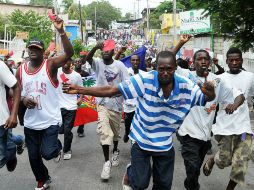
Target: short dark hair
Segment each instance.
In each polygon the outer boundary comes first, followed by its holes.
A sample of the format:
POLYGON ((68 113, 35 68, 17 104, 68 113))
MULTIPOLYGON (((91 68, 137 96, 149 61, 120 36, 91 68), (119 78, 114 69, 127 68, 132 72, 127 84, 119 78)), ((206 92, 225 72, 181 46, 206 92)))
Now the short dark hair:
POLYGON ((210 56, 208 52, 209 51, 203 50, 205 49, 201 49, 199 50, 194 53, 193 60, 193 62, 196 60, 197 54, 202 52, 207 54, 207 56, 209 59, 210 61, 210 56))
POLYGON ((159 52, 156 58, 156 62, 158 67, 158 59, 161 58, 171 58, 175 63, 176 65, 176 58, 174 53, 170 51, 163 51, 159 52))
POLYGON ((133 56, 137 56, 139 59, 140 61, 140 56, 137 54, 133 54, 132 56, 131 54, 131 59, 133 56))
POLYGON ((180 67, 185 69, 189 69, 189 66, 188 61, 181 59, 183 58, 178 58, 176 61, 178 66, 180 66, 180 67))
POLYGON ((242 52, 239 48, 235 47, 231 47, 231 49, 230 47, 226 54, 227 59, 228 57, 228 55, 231 54, 239 54, 242 59, 242 52))

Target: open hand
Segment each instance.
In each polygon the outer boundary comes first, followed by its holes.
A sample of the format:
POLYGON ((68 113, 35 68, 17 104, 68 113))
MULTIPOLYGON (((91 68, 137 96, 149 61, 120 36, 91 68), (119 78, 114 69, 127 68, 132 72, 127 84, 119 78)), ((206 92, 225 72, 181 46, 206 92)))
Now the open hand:
POLYGON ((189 41, 192 36, 193 35, 186 34, 184 34, 180 36, 180 41, 181 43, 185 43, 189 41))
POLYGON ((63 85, 62 89, 64 93, 71 94, 78 94, 78 89, 79 87, 78 86, 73 84, 67 83, 64 82, 63 85))

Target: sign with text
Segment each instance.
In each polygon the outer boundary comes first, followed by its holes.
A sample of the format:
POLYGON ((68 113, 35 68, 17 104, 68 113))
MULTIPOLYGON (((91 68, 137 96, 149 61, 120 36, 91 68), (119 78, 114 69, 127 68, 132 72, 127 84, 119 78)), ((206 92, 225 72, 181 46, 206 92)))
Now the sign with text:
POLYGON ((86 30, 92 30, 92 20, 86 20, 86 30))
POLYGON ((28 39, 29 35, 29 32, 26 32, 16 31, 16 38, 20 39, 24 39, 22 40, 27 39, 28 39))
POLYGON ((204 9, 199 9, 201 10, 195 10, 183 12, 178 13, 180 14, 180 17, 181 23, 180 28, 180 34, 196 34, 209 32, 211 31, 210 18, 210 17, 204 9))

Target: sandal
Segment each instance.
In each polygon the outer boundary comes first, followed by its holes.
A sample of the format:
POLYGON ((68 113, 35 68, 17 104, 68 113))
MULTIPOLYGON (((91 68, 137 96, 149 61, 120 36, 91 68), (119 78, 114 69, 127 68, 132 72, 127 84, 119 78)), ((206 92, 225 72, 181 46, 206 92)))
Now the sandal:
POLYGON ((210 157, 205 163, 203 167, 203 172, 205 176, 209 176, 211 174, 214 164, 214 162, 213 164, 210 157))

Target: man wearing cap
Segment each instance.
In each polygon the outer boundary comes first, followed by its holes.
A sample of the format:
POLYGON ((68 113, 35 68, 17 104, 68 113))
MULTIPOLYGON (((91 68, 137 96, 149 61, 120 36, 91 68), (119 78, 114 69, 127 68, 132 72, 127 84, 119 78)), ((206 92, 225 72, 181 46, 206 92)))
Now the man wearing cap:
MULTIPOLYGON (((100 136, 100 141, 103 150, 105 161, 101 175, 101 180, 108 180, 110 177, 111 166, 119 166, 119 156, 118 143, 120 136, 120 126, 122 109, 123 97, 105 97, 103 98, 96 98, 97 103, 98 119, 98 126, 97 131, 100 136), (109 147, 113 141, 114 146, 113 149, 113 155, 111 161, 109 159, 109 147)), ((115 86, 129 78, 127 70, 125 66, 121 61, 115 60, 112 58, 114 53, 115 43, 113 40, 108 40, 103 43, 99 41, 94 48, 89 52, 87 56, 87 60, 92 67, 95 72, 97 79, 97 86, 115 86), (93 59, 94 53, 101 48, 102 51, 102 59, 93 59)))
POLYGON ((48 160, 55 158, 56 163, 60 160, 62 147, 61 143, 58 139, 58 131, 61 120, 61 115, 58 98, 58 87, 59 83, 57 79, 57 72, 60 67, 64 65, 73 54, 73 49, 71 44, 69 41, 63 28, 63 20, 57 17, 56 18, 53 23, 61 38, 64 51, 64 53, 58 56, 47 59, 43 59, 44 51, 44 45, 42 41, 37 40, 33 40, 28 43, 28 50, 29 60, 20 66, 17 72, 17 76, 22 86, 21 100, 27 108, 24 118, 24 131, 30 164, 38 184, 35 190, 43 190, 49 187, 52 178, 49 175, 47 167, 43 163, 42 158, 48 160))

